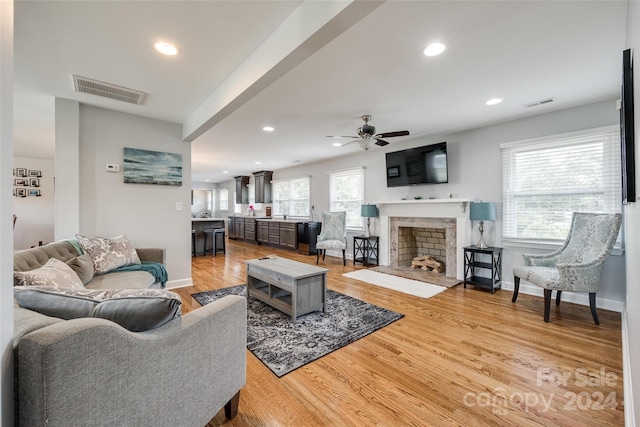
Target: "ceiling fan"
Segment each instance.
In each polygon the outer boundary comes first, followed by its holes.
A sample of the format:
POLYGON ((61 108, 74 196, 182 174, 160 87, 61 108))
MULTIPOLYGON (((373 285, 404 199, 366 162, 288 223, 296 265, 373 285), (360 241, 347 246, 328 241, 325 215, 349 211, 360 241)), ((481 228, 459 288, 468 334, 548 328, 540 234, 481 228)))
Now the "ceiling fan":
POLYGON ((331 138, 349 138, 354 140, 338 145, 343 146, 356 141, 362 149, 367 150, 375 143, 376 145, 383 146, 390 144, 382 138, 405 136, 410 134, 408 130, 389 132, 377 134, 375 132, 376 128, 368 123, 372 117, 371 115, 363 115, 362 118, 365 124, 357 129, 358 136, 327 136, 331 138))

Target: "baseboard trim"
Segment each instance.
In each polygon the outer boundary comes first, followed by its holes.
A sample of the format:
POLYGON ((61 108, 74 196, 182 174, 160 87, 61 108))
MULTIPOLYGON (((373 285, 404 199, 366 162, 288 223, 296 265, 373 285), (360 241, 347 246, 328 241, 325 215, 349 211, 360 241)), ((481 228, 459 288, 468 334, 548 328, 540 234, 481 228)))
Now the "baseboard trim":
POLYGON ((166 284, 166 289, 172 289, 193 286, 193 282, 192 278, 185 278, 187 279, 183 279, 168 281, 166 284))
POLYGON ((629 350, 628 331, 628 327, 626 310, 623 310, 621 317, 622 348, 623 366, 624 398, 625 427, 637 427, 635 417, 631 367, 631 360, 629 350))
MULTIPOLYGON (((608 299, 596 297, 596 306, 603 309, 622 313, 625 307, 624 302, 608 299)), ((587 293, 573 292, 568 291, 562 294, 562 301, 578 304, 578 305, 589 306, 589 299, 587 293)), ((521 282, 519 289, 519 294, 525 294, 543 297, 543 289, 537 286, 524 283, 521 282)), ((514 288, 514 284, 511 282, 502 281, 502 289, 508 290, 513 292, 514 288)))

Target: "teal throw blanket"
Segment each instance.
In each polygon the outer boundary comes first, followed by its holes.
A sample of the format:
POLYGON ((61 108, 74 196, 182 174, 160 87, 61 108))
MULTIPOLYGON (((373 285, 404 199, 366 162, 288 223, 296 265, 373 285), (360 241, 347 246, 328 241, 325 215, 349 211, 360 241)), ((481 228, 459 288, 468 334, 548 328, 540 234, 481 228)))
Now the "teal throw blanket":
POLYGON ((162 288, 164 288, 168 279, 168 274, 166 269, 164 265, 160 263, 142 261, 142 264, 134 264, 117 268, 111 271, 115 272, 136 271, 145 271, 153 275, 157 282, 161 283, 162 288))

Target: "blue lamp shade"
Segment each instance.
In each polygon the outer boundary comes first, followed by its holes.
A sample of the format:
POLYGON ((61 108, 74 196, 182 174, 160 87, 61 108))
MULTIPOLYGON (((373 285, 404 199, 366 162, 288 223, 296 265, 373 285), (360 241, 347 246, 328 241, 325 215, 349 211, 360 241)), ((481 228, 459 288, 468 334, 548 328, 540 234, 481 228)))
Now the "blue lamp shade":
POLYGON ((379 213, 377 206, 372 204, 365 204, 361 205, 361 217, 366 217, 370 218, 373 217, 378 217, 379 213))
POLYGON ((481 202, 477 203, 473 201, 470 205, 470 221, 495 221, 496 219, 495 205, 491 202, 481 202))

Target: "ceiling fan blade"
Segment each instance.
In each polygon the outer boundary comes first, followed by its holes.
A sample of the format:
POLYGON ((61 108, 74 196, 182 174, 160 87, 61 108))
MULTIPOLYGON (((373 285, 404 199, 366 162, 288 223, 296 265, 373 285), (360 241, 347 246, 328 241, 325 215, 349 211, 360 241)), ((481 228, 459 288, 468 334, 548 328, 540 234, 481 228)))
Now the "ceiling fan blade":
POLYGON ((383 133, 376 135, 376 137, 385 138, 403 136, 405 136, 410 134, 408 130, 402 130, 404 131, 399 131, 383 133))
POLYGON ((326 136, 329 138, 347 138, 354 139, 361 138, 358 136, 326 136))
POLYGON ((389 144, 388 142, 378 138, 376 138, 376 142, 375 144, 379 146, 385 146, 389 144))

